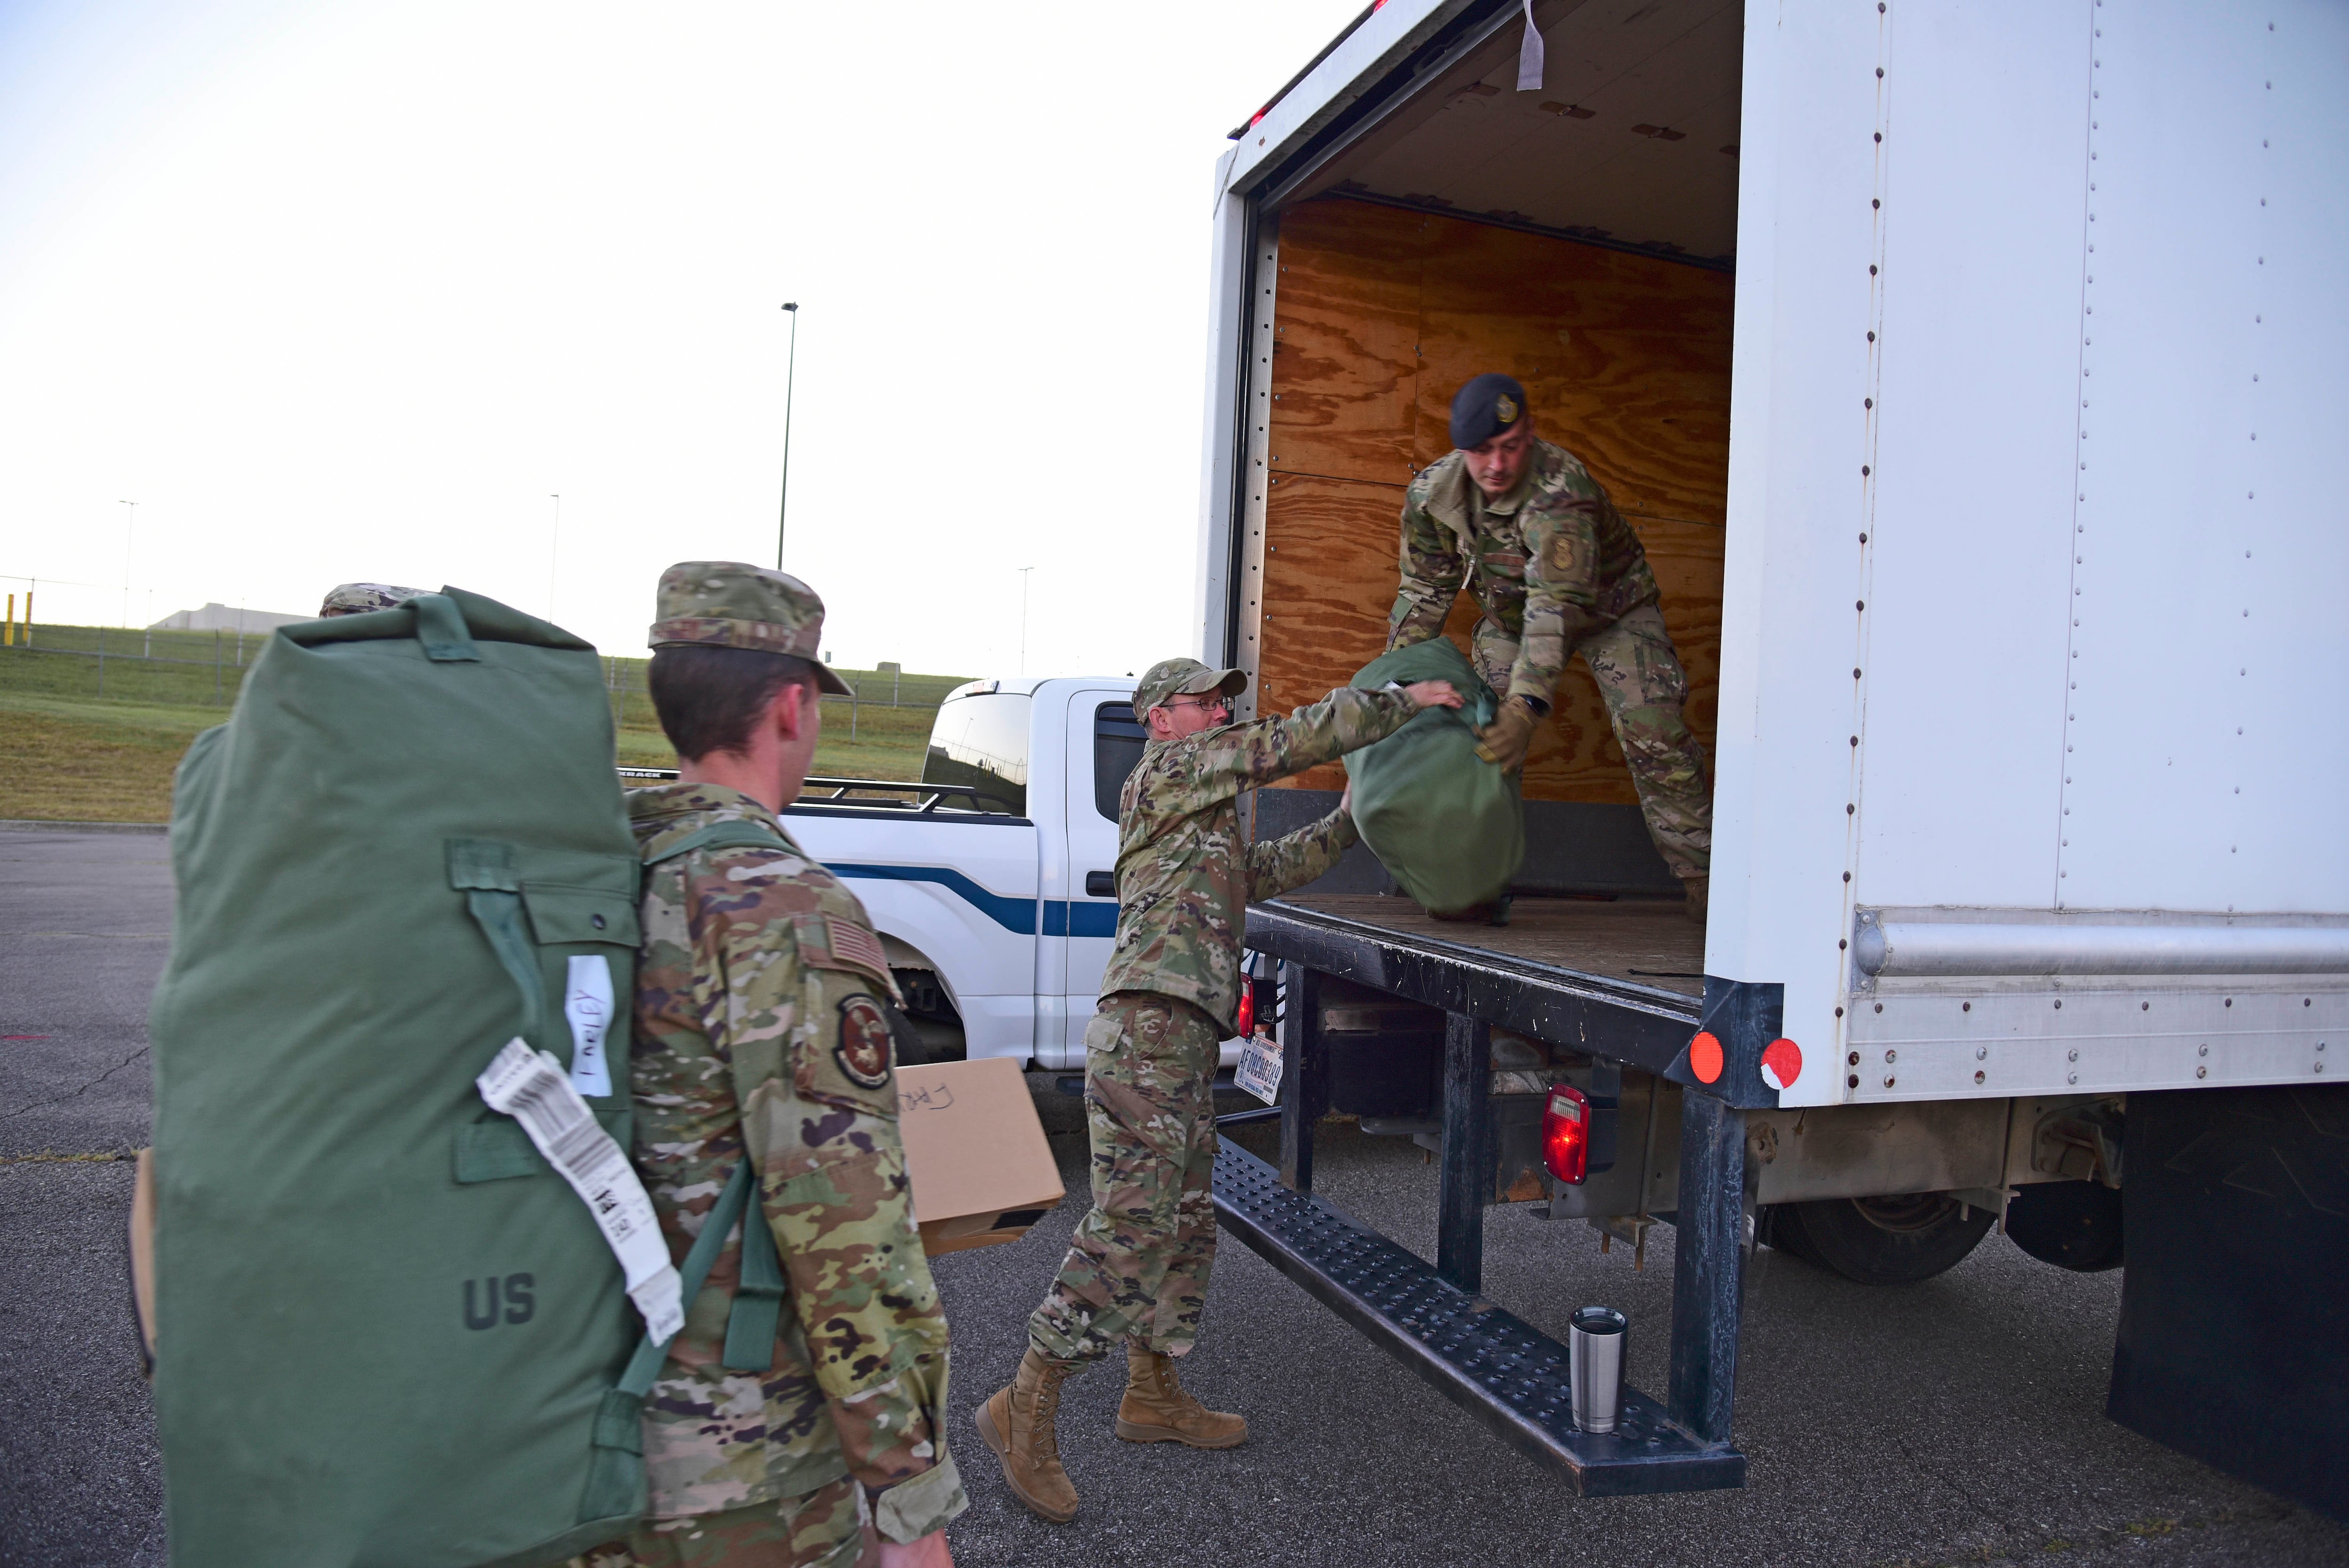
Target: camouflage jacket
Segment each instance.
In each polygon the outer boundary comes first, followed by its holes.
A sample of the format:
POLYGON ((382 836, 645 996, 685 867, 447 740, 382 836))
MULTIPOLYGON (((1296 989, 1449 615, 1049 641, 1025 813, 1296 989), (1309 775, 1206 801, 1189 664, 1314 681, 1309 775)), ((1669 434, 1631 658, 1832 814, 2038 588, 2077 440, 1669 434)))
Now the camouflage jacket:
POLYGON ((1290 716, 1219 727, 1181 739, 1149 742, 1121 793, 1117 882, 1120 908, 1115 945, 1100 992, 1146 991, 1187 1000, 1206 1012, 1229 1035, 1237 1030, 1240 939, 1247 903, 1277 895, 1323 874, 1359 837, 1351 819, 1339 812, 1268 843, 1246 843, 1236 803, 1240 791, 1298 773, 1381 739, 1402 727, 1416 710, 1402 692, 1341 689, 1290 716))
MULTIPOLYGON (((909 1542, 943 1526, 966 1502, 945 1442, 948 1334, 911 1211, 884 1000, 896 996, 882 949, 858 901, 836 878, 794 849, 700 848, 647 867, 631 1068, 636 1157, 676 1260, 681 1263, 739 1160, 750 1158, 790 1289, 771 1367, 767 1373, 730 1373, 720 1365, 741 1245, 728 1242, 646 1402, 643 1436, 655 1518, 709 1513, 805 1493, 847 1474, 866 1487, 883 1536, 909 1542)), ((633 791, 628 804, 639 848, 650 855, 717 821, 753 820, 791 842, 772 812, 735 790, 711 785, 670 784, 633 791)))
POLYGON ((1455 452, 1423 469, 1409 487, 1402 514, 1401 588, 1391 614, 1390 649, 1438 636, 1464 581, 1480 603, 1487 623, 1518 645, 1506 696, 1527 696, 1547 705, 1575 642, 1641 605, 1657 602, 1658 590, 1637 536, 1579 460, 1563 449, 1537 438, 1525 475, 1510 495, 1488 501, 1470 480, 1461 453, 1455 452))

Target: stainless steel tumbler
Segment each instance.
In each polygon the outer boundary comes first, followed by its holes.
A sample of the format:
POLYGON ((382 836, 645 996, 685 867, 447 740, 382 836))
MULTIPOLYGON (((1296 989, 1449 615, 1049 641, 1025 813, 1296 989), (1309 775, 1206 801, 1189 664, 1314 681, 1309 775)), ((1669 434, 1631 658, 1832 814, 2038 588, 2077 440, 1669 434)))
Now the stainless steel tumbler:
POLYGON ((1587 1306, 1573 1313, 1569 1325, 1569 1363, 1572 1414, 1576 1426, 1588 1433, 1611 1433, 1619 1423, 1629 1322, 1622 1312, 1601 1306, 1587 1306))

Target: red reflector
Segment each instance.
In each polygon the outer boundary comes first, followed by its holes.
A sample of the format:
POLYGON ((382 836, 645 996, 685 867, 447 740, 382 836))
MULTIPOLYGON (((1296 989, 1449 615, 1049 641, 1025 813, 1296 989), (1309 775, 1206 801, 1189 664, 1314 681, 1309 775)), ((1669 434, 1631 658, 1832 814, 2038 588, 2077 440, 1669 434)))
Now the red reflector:
POLYGON ((1237 1021, 1237 1036, 1243 1040, 1250 1037, 1253 1031, 1255 1004, 1253 984, 1244 975, 1242 979, 1237 1021))
POLYGON ((1699 1081, 1709 1085, 1720 1080, 1724 1064, 1722 1046, 1717 1037, 1707 1030, 1694 1036, 1689 1048, 1689 1061, 1691 1069, 1699 1081))
POLYGON ((1557 1180, 1571 1184, 1581 1184, 1587 1177, 1589 1138, 1589 1105, 1584 1092, 1568 1084, 1552 1087, 1545 1109, 1543 1129, 1543 1153, 1546 1167, 1557 1180))

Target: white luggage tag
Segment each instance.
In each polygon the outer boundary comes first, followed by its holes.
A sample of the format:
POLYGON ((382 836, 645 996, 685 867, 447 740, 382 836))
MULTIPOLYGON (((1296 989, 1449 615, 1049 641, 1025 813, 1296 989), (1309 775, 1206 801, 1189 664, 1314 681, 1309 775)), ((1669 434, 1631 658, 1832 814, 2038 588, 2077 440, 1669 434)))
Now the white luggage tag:
POLYGON ((680 1278, 671 1262, 651 1201, 625 1152, 595 1119, 561 1063, 551 1053, 534 1052, 519 1037, 512 1038, 476 1081, 484 1101, 496 1110, 515 1117, 540 1152, 585 1201, 624 1272, 629 1295, 645 1319, 647 1333, 656 1343, 667 1343, 684 1325, 680 1278))

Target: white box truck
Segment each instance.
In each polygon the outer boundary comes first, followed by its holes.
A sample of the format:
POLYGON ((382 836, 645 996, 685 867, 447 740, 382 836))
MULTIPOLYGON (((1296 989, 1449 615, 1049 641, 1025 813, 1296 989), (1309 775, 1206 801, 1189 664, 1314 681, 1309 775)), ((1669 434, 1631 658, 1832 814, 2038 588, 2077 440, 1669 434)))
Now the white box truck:
MULTIPOLYGON (((2127 1267, 2109 1410, 2133 1428, 2306 1502, 2349 1509, 2349 8, 2318 0, 1822 1, 1382 0, 1246 124, 1216 170, 1198 618, 1201 655, 1248 668, 1260 712, 1310 700, 1379 653, 1395 589, 1398 510, 1411 475, 1444 454, 1447 401, 1469 375, 1502 369, 1526 384, 1537 432, 1581 456, 1644 540, 1715 771, 1711 915, 1700 930, 1651 850, 1595 690, 1573 669, 1524 774, 1530 854, 1508 926, 1434 925, 1361 852, 1318 885, 1250 910, 1248 944, 1280 963, 1286 1113, 1278 1170, 1227 1147, 1217 1191, 1226 1224, 1453 1397, 1593 1493, 1742 1484, 1731 1424, 1743 1260, 1758 1239, 1858 1279, 1892 1284, 1951 1266, 1993 1225, 2060 1267, 2127 1267), (1560 1347, 1476 1295, 1486 1206, 1538 1202, 1638 1243, 1660 1218, 1676 1227, 1671 1387, 1603 1436, 1573 1426, 1560 1347), (1433 1269, 1311 1198, 1313 1125, 1330 1108, 1442 1150, 1441 1243, 1433 1269), (1544 1157, 1557 1085, 1590 1113, 1577 1181, 1544 1157)), ((1343 780, 1334 768, 1256 798, 1260 835, 1319 815, 1343 780)))

